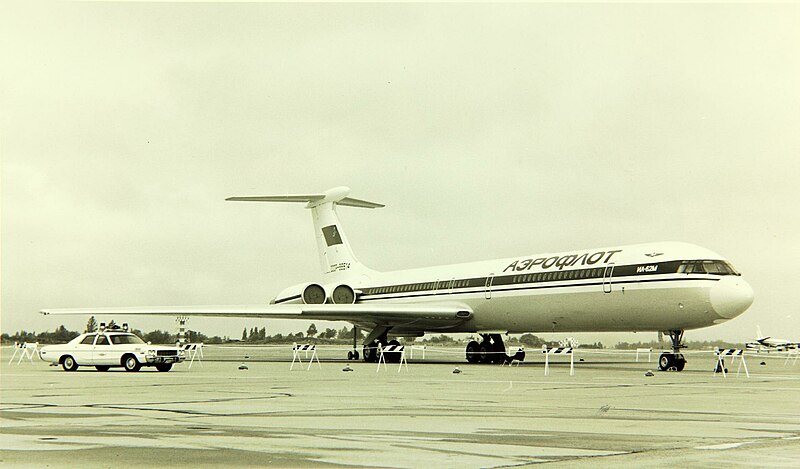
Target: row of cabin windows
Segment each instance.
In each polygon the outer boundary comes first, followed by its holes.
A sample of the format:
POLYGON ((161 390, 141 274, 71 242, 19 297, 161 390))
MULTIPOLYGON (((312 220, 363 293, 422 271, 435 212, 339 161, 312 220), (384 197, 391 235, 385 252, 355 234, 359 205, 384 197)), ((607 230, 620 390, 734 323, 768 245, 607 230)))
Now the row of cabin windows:
POLYGON ((460 288, 469 286, 469 280, 452 280, 448 281, 428 282, 393 286, 379 287, 372 289, 372 294, 398 293, 418 291, 441 290, 460 288))
POLYGON ((512 283, 521 283, 540 282, 558 280, 569 280, 595 278, 602 278, 604 273, 605 268, 596 268, 592 269, 589 269, 562 271, 513 276, 512 283))

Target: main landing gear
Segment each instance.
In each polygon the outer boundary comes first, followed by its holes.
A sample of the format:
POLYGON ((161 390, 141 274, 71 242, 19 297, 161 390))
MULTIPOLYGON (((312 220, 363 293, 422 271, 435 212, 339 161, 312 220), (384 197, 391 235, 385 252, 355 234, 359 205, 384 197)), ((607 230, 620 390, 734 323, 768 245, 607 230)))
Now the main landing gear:
MULTIPOLYGON (((380 358, 380 348, 388 346, 397 346, 401 345, 399 341, 395 340, 388 340, 389 327, 377 327, 368 336, 362 349, 363 359, 366 362, 377 363, 380 358)), ((391 352, 383 351, 384 360, 388 363, 400 363, 402 352, 391 352)), ((358 360, 358 352, 354 350, 355 360, 358 360)), ((355 338, 354 340, 354 348, 355 346, 355 338)))
POLYGON ((681 371, 685 368, 686 360, 680 350, 686 347, 682 342, 683 340, 684 330, 672 330, 667 332, 672 342, 673 353, 669 353, 665 352, 660 355, 659 360, 659 369, 662 371, 681 371))
POLYGON ((525 355, 525 351, 519 351, 513 356, 507 356, 505 346, 501 334, 481 334, 482 341, 480 343, 474 340, 469 342, 466 348, 466 358, 469 363, 497 364, 502 363, 507 363, 514 359, 522 361, 525 355))

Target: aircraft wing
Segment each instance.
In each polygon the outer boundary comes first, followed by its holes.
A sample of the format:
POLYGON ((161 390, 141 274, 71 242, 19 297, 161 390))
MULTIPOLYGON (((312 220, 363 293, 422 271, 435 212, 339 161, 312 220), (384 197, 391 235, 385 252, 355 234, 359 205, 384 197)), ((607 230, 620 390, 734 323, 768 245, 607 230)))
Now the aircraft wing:
POLYGON ((305 305, 301 304, 266 305, 212 306, 121 307, 62 309, 46 309, 39 311, 44 315, 114 315, 125 316, 130 315, 223 317, 326 320, 390 326, 406 326, 440 328, 459 324, 471 318, 473 313, 472 309, 466 305, 458 303, 416 304, 392 303, 380 304, 350 304, 346 305, 328 304, 305 305))

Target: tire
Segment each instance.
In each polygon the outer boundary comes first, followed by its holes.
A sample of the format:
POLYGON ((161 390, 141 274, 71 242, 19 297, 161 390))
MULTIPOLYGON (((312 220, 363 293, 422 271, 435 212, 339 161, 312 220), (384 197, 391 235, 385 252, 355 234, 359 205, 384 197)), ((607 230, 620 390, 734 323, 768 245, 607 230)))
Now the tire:
POLYGON ((96 371, 104 372, 109 370, 110 368, 110 366, 104 365, 98 365, 94 367, 98 370, 96 371))
POLYGON ((491 357, 490 353, 491 351, 488 343, 480 343, 478 349, 478 363, 486 364, 490 362, 490 357, 491 357))
POLYGON ((355 360, 355 361, 359 360, 359 353, 358 351, 354 351, 353 354, 353 360, 355 360))
POLYGON ((363 346, 363 360, 366 362, 370 362, 375 363, 378 361, 378 357, 377 342, 373 341, 363 346))
POLYGON ((155 365, 156 369, 160 372, 167 372, 171 370, 173 364, 171 363, 162 363, 155 365))
POLYGON ((472 364, 479 363, 480 359, 479 350, 479 343, 473 340, 468 343, 466 347, 466 358, 468 362, 472 364))
POLYGON ((675 366, 678 372, 683 371, 683 368, 684 370, 686 364, 686 360, 683 355, 678 355, 675 360, 674 366, 675 366))
MULTIPOLYGON (((400 363, 401 359, 401 352, 387 352, 384 357, 388 363, 400 363)), ((390 346, 400 346, 400 342, 396 340, 390 340, 387 345, 390 346)))
POLYGON ((76 362, 72 356, 66 355, 68 356, 63 357, 61 361, 62 367, 65 371, 73 371, 77 370, 79 365, 76 362))
POLYGON ((504 346, 498 343, 493 343, 490 349, 492 353, 489 358, 490 363, 496 364, 500 364, 506 362, 507 357, 504 346))
POLYGON ((135 372, 140 371, 141 365, 134 355, 127 355, 123 357, 123 365, 126 371, 131 372, 135 372))
POLYGON ((348 351, 347 355, 347 359, 349 360, 353 360, 354 359, 353 356, 353 351, 348 351))
POLYGON ((667 353, 662 353, 659 359, 659 369, 662 371, 667 371, 671 368, 675 366, 675 358, 673 354, 667 353))

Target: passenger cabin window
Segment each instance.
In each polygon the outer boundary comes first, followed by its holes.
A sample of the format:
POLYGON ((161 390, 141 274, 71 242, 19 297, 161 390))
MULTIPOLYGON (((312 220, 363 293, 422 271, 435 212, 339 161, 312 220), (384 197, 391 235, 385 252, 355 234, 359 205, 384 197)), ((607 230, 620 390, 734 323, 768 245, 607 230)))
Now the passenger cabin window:
POLYGON ((93 334, 85 337, 80 343, 83 344, 88 345, 92 345, 96 336, 97 335, 93 334))
POLYGON ((109 345, 109 342, 106 336, 104 335, 99 335, 97 341, 95 345, 109 345))

